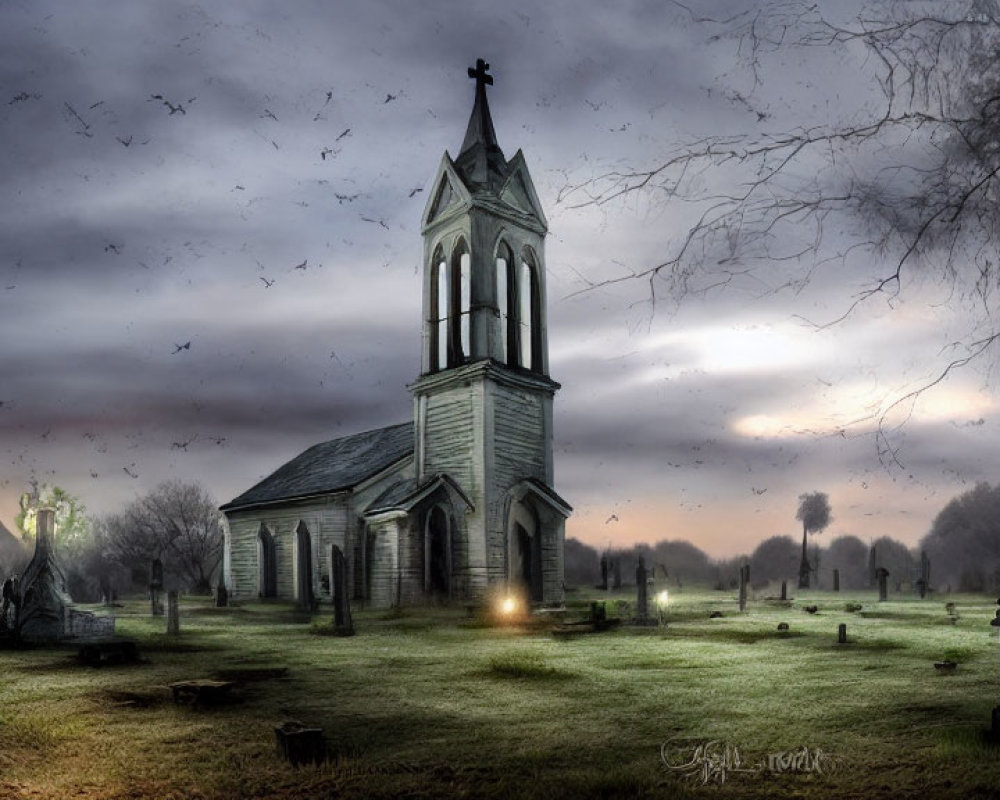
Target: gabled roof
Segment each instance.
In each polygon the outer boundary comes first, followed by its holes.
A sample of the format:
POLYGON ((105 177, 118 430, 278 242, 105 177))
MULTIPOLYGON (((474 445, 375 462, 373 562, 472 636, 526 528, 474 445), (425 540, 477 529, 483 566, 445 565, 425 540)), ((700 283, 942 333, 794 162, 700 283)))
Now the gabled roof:
POLYGON ((287 500, 297 499, 349 489, 405 458, 413 454, 414 442, 413 422, 408 422, 336 439, 314 445, 279 468, 250 489, 220 508, 224 511, 287 500))
POLYGON ((444 488, 456 505, 463 504, 470 510, 475 507, 454 480, 446 474, 437 474, 425 480, 405 479, 396 482, 369 504, 364 511, 364 516, 368 517, 392 511, 409 512, 415 506, 440 488, 444 488))

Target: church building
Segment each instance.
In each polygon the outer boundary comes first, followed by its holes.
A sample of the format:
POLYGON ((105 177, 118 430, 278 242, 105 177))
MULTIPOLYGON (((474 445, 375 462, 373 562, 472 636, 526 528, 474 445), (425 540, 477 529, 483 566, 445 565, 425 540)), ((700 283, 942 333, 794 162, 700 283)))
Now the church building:
POLYGON ((457 159, 444 152, 422 219, 424 254, 420 375, 410 386, 414 420, 316 444, 222 507, 226 520, 225 583, 233 598, 277 597, 309 606, 329 599, 336 588, 333 564, 339 550, 347 565, 347 594, 375 608, 438 601, 479 601, 495 590, 517 589, 534 604, 562 603, 564 527, 572 508, 553 489, 553 398, 559 386, 548 374, 544 239, 548 228, 521 151, 508 161, 498 144, 487 101, 488 67, 481 59, 468 75, 475 80, 475 103, 457 159))

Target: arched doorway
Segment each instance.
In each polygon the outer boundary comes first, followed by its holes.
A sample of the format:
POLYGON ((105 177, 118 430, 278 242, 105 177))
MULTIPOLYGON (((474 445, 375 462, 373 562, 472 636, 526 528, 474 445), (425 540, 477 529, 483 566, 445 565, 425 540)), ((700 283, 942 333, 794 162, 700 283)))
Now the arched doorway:
POLYGON ((514 509, 509 546, 509 581, 521 584, 528 593, 532 602, 541 602, 543 598, 543 584, 540 531, 536 516, 525 506, 517 504, 514 509))
POLYGON ((258 589, 258 596, 262 598, 271 598, 277 596, 277 573, 275 544, 273 537, 266 526, 262 524, 257 537, 258 589))
POLYGON ((300 606, 304 608, 311 608, 313 600, 312 579, 312 555, 311 538, 308 528, 301 521, 296 529, 297 573, 296 598, 300 606))
POLYGON ((424 548, 425 562, 424 577, 425 591, 429 596, 446 599, 450 596, 451 557, 449 520, 445 510, 437 504, 428 511, 425 523, 425 544, 424 548))

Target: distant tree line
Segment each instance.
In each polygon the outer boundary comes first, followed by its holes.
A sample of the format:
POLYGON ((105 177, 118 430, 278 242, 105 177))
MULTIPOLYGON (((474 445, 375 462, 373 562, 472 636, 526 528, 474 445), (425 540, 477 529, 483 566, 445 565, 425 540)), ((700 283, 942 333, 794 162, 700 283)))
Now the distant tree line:
MULTIPOLYGON (((810 544, 807 555, 813 588, 832 589, 834 568, 838 571, 841 590, 864 589, 873 586, 876 566, 889 570, 889 585, 896 589, 914 585, 921 576, 921 553, 925 553, 930 562, 930 587, 937 591, 978 592, 1000 592, 1000 484, 981 483, 949 502, 936 517, 929 531, 913 549, 885 535, 868 541, 849 534, 832 539, 825 548, 810 544)), ((794 587, 801 574, 802 542, 788 535, 777 535, 761 541, 751 553, 723 559, 713 559, 688 541, 668 540, 626 548, 608 548, 602 551, 570 538, 565 542, 565 581, 572 586, 598 586, 602 583, 601 562, 616 565, 623 585, 634 585, 635 569, 641 554, 651 575, 669 585, 689 583, 728 589, 737 586, 740 566, 749 563, 751 583, 757 590, 784 580, 794 587)), ((615 570, 609 570, 609 587, 615 570)))

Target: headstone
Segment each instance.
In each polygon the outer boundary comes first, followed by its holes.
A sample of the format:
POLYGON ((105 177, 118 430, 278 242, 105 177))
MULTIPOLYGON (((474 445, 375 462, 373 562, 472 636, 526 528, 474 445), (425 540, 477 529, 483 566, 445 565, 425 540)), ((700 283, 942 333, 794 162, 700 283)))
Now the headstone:
POLYGON ((179 634, 179 619, 178 594, 176 590, 169 590, 167 597, 167 633, 171 635, 175 635, 179 634))
POLYGON ((590 603, 590 621, 596 623, 606 622, 606 607, 604 603, 595 601, 590 603))
POLYGON ((220 579, 216 589, 215 604, 216 608, 224 608, 228 606, 228 591, 223 581, 220 579))
POLYGON ((838 627, 838 644, 847 644, 847 627, 845 623, 841 623, 838 627))
POLYGON ((336 545, 332 545, 331 559, 333 574, 333 588, 334 620, 335 632, 339 635, 347 636, 354 635, 354 629, 347 585, 347 571, 346 560, 340 548, 336 545))
POLYGON ((609 577, 609 568, 607 555, 605 552, 600 559, 601 577, 601 590, 607 591, 609 587, 608 579, 609 577))
POLYGON ((742 613, 746 610, 747 592, 749 577, 749 564, 741 566, 739 580, 739 609, 742 613))
POLYGON ((890 573, 885 567, 878 567, 876 570, 876 576, 878 583, 879 601, 887 601, 887 579, 890 573))
POLYGON ((833 592, 840 592, 840 576, 839 569, 833 569, 833 592))
POLYGON ((781 590, 780 599, 783 601, 787 601, 787 581, 783 580, 781 584, 781 590))
POLYGON ((647 572, 644 561, 644 557, 640 555, 636 569, 637 606, 636 611, 636 617, 639 622, 645 622, 648 618, 648 581, 647 572))
POLYGON ((151 612, 151 616, 163 616, 164 611, 161 597, 161 593, 163 588, 163 563, 158 557, 151 562, 150 571, 149 591, 151 612))
POLYGON ((777 629, 780 632, 787 632, 789 629, 789 624, 786 622, 782 622, 778 624, 777 629))
POLYGON ((921 599, 925 598, 926 594, 930 587, 930 563, 925 550, 921 550, 921 575, 917 582, 918 589, 921 599))
POLYGON ((613 564, 613 582, 612 589, 621 589, 622 584, 621 579, 621 558, 615 558, 613 564))
POLYGON ((327 759, 326 747, 322 728, 306 726, 296 721, 287 721, 275 727, 276 741, 279 755, 295 765, 310 763, 320 764, 327 759))

